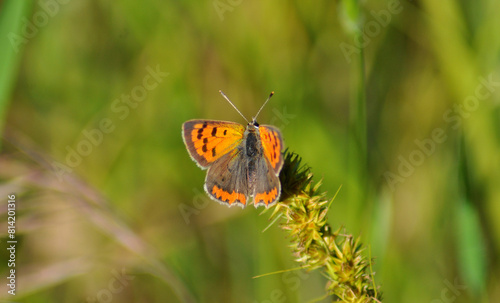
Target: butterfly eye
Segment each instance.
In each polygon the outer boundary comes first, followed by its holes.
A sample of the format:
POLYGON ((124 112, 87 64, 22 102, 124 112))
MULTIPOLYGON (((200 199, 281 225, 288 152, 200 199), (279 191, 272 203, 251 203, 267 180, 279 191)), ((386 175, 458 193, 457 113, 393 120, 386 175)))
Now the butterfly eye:
POLYGON ((249 126, 253 126, 257 128, 259 127, 259 123, 254 119, 252 122, 248 123, 249 126))

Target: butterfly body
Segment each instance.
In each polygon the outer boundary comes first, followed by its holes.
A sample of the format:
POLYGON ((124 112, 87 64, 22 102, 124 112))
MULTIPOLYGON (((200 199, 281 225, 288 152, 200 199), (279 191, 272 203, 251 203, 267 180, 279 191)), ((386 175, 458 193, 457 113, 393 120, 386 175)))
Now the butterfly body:
POLYGON ((208 195, 214 200, 229 206, 236 205, 244 207, 253 199, 255 207, 262 205, 268 207, 279 199, 281 188, 278 176, 283 163, 281 152, 283 145, 280 132, 275 126, 260 125, 254 120, 245 127, 237 123, 224 121, 206 120, 191 120, 183 123, 183 139, 190 156, 203 169, 208 169, 204 187, 208 195))

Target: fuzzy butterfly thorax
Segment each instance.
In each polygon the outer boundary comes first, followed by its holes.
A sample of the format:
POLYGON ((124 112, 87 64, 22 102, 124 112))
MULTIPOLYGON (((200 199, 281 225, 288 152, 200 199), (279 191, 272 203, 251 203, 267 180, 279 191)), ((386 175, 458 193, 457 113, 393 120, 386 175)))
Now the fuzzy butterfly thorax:
POLYGON ((254 157, 259 155, 262 154, 262 146, 260 140, 258 140, 259 132, 258 125, 256 122, 252 122, 247 125, 247 128, 244 134, 246 138, 245 143, 245 150, 247 154, 248 157, 254 157))

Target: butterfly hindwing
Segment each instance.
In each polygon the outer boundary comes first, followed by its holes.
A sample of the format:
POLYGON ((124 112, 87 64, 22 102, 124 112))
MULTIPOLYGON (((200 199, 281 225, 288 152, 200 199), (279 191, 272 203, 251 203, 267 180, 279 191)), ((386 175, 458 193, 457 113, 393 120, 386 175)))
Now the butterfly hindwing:
POLYGON ((269 160, 262 156, 257 162, 256 167, 259 172, 256 177, 254 185, 254 190, 253 195, 254 199, 255 207, 262 205, 267 208, 278 200, 280 196, 281 190, 281 186, 279 178, 276 173, 269 160))
POLYGON ((182 129, 184 142, 190 155, 201 168, 206 169, 218 159, 232 150, 242 142, 245 129, 242 125, 237 123, 224 121, 204 120, 191 120, 184 123, 182 129))
POLYGON ((283 143, 279 129, 273 126, 267 125, 261 125, 259 128, 260 137, 262 144, 265 157, 267 157, 268 160, 276 175, 278 175, 282 167, 283 163, 283 157, 281 152, 283 147, 283 143))
POLYGON ((243 207, 246 206, 249 185, 247 176, 248 170, 247 162, 241 149, 242 148, 235 148, 234 150, 222 156, 211 165, 207 172, 205 183, 205 190, 211 198, 223 204, 231 206, 235 204, 243 207))

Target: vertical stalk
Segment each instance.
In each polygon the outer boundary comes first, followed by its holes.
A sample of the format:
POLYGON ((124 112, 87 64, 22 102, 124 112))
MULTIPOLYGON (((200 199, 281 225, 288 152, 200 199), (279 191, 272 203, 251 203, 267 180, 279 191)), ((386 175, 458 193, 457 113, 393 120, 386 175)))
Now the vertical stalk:
POLYGON ((22 17, 28 14, 31 7, 32 3, 28 1, 19 1, 11 0, 0 3, 0 45, 3 45, 0 49, 0 132, 2 131, 5 121, 6 111, 18 72, 18 68, 22 51, 24 47, 26 39, 22 36, 21 29, 21 23, 22 17))
POLYGON ((349 180, 352 185, 349 191, 349 200, 355 210, 357 210, 352 214, 356 217, 359 213, 359 209, 366 204, 368 186, 367 183, 367 139, 365 77, 365 68, 364 47, 360 41, 363 41, 363 25, 361 15, 361 10, 359 0, 344 0, 342 3, 346 31, 350 34, 355 47, 357 56, 353 57, 351 72, 351 96, 349 102, 349 131, 348 164, 349 180))
MULTIPOLYGON (((360 194, 358 196, 360 204, 366 203, 367 187, 367 164, 368 159, 367 150, 367 134, 366 111, 365 74, 365 67, 364 48, 360 46, 359 61, 355 67, 355 74, 357 74, 357 84, 355 94, 355 99, 352 103, 354 112, 355 113, 354 128, 357 151, 357 183, 359 187, 360 194)), ((360 30, 356 33, 357 41, 362 38, 362 31, 360 30)))

